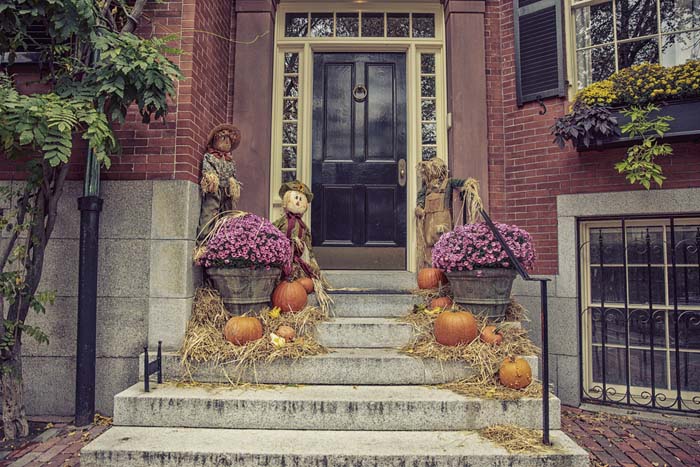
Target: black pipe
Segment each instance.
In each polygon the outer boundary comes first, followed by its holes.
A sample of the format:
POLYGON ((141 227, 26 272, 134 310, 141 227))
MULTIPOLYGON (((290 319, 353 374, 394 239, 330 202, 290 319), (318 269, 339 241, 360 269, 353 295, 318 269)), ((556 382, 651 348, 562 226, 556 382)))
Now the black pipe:
POLYGON ((98 269, 98 245, 99 221, 103 200, 97 196, 85 196, 78 199, 78 208, 81 212, 79 256, 78 322, 76 366, 75 421, 75 426, 84 426, 93 422, 95 412, 96 350, 97 273, 98 269))
POLYGON ((548 333, 548 301, 547 280, 540 280, 541 316, 542 355, 542 381, 543 427, 543 444, 550 445, 549 394, 549 361, 548 342, 549 338, 548 333))

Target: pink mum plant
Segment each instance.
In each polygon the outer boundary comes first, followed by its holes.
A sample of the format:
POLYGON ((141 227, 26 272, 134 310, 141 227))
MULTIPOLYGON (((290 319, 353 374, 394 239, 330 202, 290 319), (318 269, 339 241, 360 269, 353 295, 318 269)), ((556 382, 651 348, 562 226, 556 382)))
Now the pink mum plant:
POLYGON ((247 214, 243 216, 230 218, 219 228, 206 245, 206 251, 196 264, 206 267, 241 268, 255 268, 259 269, 282 268, 290 262, 292 254, 290 242, 282 232, 266 219, 253 214, 247 214))
MULTIPOLYGON (((432 255, 433 266, 446 272, 470 270, 481 268, 509 268, 513 267, 505 251, 486 223, 476 223, 456 227, 453 231, 443 234, 433 248, 432 255)), ((516 257, 527 270, 533 267, 535 259, 535 254, 530 233, 514 225, 495 223, 497 228, 516 257)))

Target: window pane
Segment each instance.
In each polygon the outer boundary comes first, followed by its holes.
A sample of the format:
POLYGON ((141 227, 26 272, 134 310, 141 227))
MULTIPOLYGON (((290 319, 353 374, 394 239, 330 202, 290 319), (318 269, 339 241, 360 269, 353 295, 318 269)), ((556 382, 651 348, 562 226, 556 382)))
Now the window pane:
POLYGON ((621 228, 605 228, 603 229, 591 229, 589 235, 590 261, 593 266, 601 265, 601 259, 604 264, 622 264, 624 261, 624 247, 622 240, 621 228), (601 258, 601 248, 604 255, 601 258))
POLYGON ((299 69, 299 53, 285 53, 284 56, 285 63, 284 70, 285 73, 298 73, 299 69))
POLYGON ((304 37, 307 35, 308 27, 308 18, 306 13, 287 13, 285 16, 285 37, 304 37))
POLYGON ((598 346, 594 346, 592 350, 592 360, 593 380, 599 383, 603 383, 603 355, 605 356, 605 368, 606 376, 605 380, 606 384, 614 384, 625 385, 627 380, 626 371, 626 357, 624 349, 610 348, 606 348, 605 354, 603 354, 602 348, 598 346))
POLYGON ((434 14, 413 14, 413 37, 422 38, 428 38, 435 37, 435 31, 434 14))
MULTIPOLYGON (((675 226, 674 231, 674 237, 675 245, 669 244, 669 256, 672 249, 675 249, 676 264, 695 265, 699 265, 698 252, 700 249, 700 226, 675 226)), ((670 243, 671 235, 669 231, 668 236, 670 243)))
POLYGON ((683 64, 689 60, 700 59, 700 30, 686 33, 676 34, 663 36, 662 43, 662 49, 661 64, 665 66, 671 66, 683 64))
POLYGON ((594 82, 606 79, 615 72, 614 48, 612 45, 604 46, 577 52, 578 90, 594 82))
POLYGON ((389 13, 387 16, 387 37, 409 37, 409 14, 389 13))
POLYGON ((576 34, 576 47, 581 48, 604 43, 612 42, 613 38, 612 2, 593 6, 580 8, 575 10, 576 34))
POLYGON ((667 388, 666 375, 666 356, 665 352, 659 351, 654 351, 654 370, 652 379, 652 373, 651 352, 648 350, 642 350, 630 349, 630 363, 631 385, 636 386, 651 387, 653 379, 655 388, 667 388))
POLYGON ((421 96, 426 97, 435 97, 436 93, 435 92, 435 77, 431 76, 422 76, 421 79, 421 96))
POLYGON ((598 266, 592 266, 590 269, 591 297, 592 302, 600 302, 603 300, 607 303, 613 302, 618 303, 624 303, 625 297, 625 273, 623 267, 606 267, 602 269, 598 266))
POLYGON ((296 178, 296 171, 283 171, 282 174, 282 182, 284 183, 294 181, 296 178))
POLYGON ((421 73, 428 74, 435 74, 435 54, 421 54, 421 73))
POLYGON ((285 77, 284 82, 284 96, 291 97, 298 97, 298 79, 295 75, 294 77, 285 77))
POLYGON ((422 144, 437 144, 436 137, 436 123, 422 123, 422 144))
POLYGON ((359 34, 359 19, 357 13, 336 13, 336 37, 357 37, 359 34))
POLYGON ((287 146, 282 148, 283 154, 283 168, 296 168, 297 162, 297 150, 296 146, 287 146))
POLYGON ((435 100, 430 99, 428 100, 423 100, 421 104, 422 104, 422 111, 421 116, 422 120, 431 121, 436 121, 436 105, 435 100))
POLYGON ((384 13, 362 13, 362 37, 384 37, 384 13))
MULTIPOLYGON (((682 349, 700 350, 700 311, 696 310, 679 310, 677 314, 678 316, 678 333, 679 347, 682 349)), ((670 346, 675 349, 675 336, 676 322, 675 318, 676 314, 674 311, 669 311, 669 328, 670 346)))
POLYGON ((297 107, 298 101, 295 99, 284 99, 283 120, 298 120, 298 111, 297 107))
MULTIPOLYGON (((681 352, 679 361, 680 379, 681 391, 689 391, 700 392, 700 354, 696 353, 681 352)), ((676 369, 675 352, 671 352, 671 385, 674 390, 677 387, 676 382, 676 369)), ((693 405, 693 401, 688 401, 688 405, 693 405)), ((695 409, 698 409, 697 403, 695 403, 695 409)))
POLYGON ((429 160, 434 158, 437 157, 437 148, 433 146, 426 146, 428 147, 423 147, 422 152, 422 160, 429 160))
POLYGON ((665 289, 664 267, 655 267, 647 268, 646 266, 628 268, 629 282, 629 300, 631 304, 649 304, 649 288, 651 288, 651 302, 657 304, 662 304, 666 302, 665 289))
POLYGON ((316 37, 331 37, 333 34, 333 13, 311 13, 311 36, 316 37))
POLYGON ((621 308, 605 308, 605 320, 599 307, 592 307, 587 310, 591 318, 591 327, 593 343, 602 343, 603 327, 605 323, 606 344, 619 344, 624 345, 625 341, 626 329, 625 325, 626 319, 625 310, 621 308))
POLYGON ((618 44, 618 68, 620 69, 645 62, 658 63, 659 59, 658 54, 658 39, 646 39, 648 40, 637 41, 618 44))
POLYGON ((657 33, 657 4, 655 0, 615 0, 616 13, 617 35, 617 40, 639 37, 657 33))
POLYGON ((297 144, 297 123, 283 123, 283 144, 297 144))
POLYGON ((634 308, 629 310, 629 341, 631 346, 650 346, 652 333, 653 335, 655 348, 666 346, 665 337, 665 332, 666 328, 665 321, 665 311, 661 310, 654 310, 653 317, 653 328, 649 318, 650 314, 647 308, 634 308))
POLYGON ((663 227, 627 227, 627 255, 629 264, 638 264, 645 265, 649 263, 654 264, 660 264, 664 263, 664 258, 663 227))
POLYGON ((670 32, 690 29, 700 27, 700 2, 693 0, 661 0, 660 3, 662 27, 662 32, 670 32))

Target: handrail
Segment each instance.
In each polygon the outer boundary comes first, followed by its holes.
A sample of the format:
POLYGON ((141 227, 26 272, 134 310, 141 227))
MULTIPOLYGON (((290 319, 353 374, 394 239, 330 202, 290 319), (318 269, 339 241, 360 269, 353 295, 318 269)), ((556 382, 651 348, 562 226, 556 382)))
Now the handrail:
POLYGON ((548 324, 548 310, 547 283, 551 280, 547 278, 532 278, 507 244, 502 235, 486 212, 481 208, 480 214, 508 256, 511 263, 524 281, 540 282, 541 320, 542 360, 542 404, 543 408, 542 415, 543 437, 543 444, 550 445, 549 384, 548 324))

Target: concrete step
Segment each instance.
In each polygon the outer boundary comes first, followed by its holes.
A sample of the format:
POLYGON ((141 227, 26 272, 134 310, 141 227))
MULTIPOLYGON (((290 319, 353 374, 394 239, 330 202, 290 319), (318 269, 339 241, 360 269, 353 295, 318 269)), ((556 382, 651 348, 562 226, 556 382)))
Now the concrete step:
MULTIPOLYGON (((302 358, 297 360, 281 359, 268 363, 262 363, 243 371, 238 382, 248 382, 262 384, 356 385, 433 385, 468 378, 473 375, 473 370, 461 362, 441 362, 436 360, 415 358, 392 349, 375 349, 345 348, 343 349, 330 349, 330 353, 302 358)), ((216 366, 208 363, 192 364, 192 379, 201 382, 225 383, 238 376, 235 361, 221 366, 216 366)), ((169 381, 178 380, 186 376, 180 360, 180 355, 175 352, 163 352, 162 366, 164 380, 169 381)), ((538 370, 538 358, 534 356, 526 356, 535 376, 538 370)), ((143 375, 143 353, 139 357, 140 367, 139 375, 143 375)))
MULTIPOLYGON (((368 349, 346 348, 344 349, 333 349, 327 354, 307 357, 296 360, 281 359, 268 363, 257 365, 244 371, 239 381, 266 384, 311 384, 334 385, 426 385, 439 384, 469 377, 473 374, 470 368, 460 362, 441 362, 434 360, 421 360, 398 352, 392 349, 368 349)), ((206 363, 193 365, 193 378, 200 382, 227 382, 238 375, 235 361, 221 367, 215 366, 206 363)), ((163 352, 163 372, 165 380, 177 380, 184 376, 179 354, 173 352, 163 352)), ((139 374, 143 374, 143 354, 139 361, 141 368, 139 374)))
POLYGON ((408 293, 381 293, 359 292, 332 292, 331 295, 334 301, 333 311, 333 315, 337 317, 397 317, 406 315, 412 308, 414 304, 419 302, 417 297, 408 293))
POLYGON ((392 318, 335 318, 330 321, 320 323, 317 328, 317 337, 319 342, 326 347, 345 348, 399 348, 409 343, 413 336, 413 327, 409 324, 400 322, 392 318))
MULTIPOLYGON (((428 431, 473 430, 497 424, 513 424, 529 428, 542 429, 542 399, 525 398, 517 401, 504 401, 462 396, 448 390, 419 386, 269 386, 241 388, 223 387, 214 388, 180 387, 173 384, 164 384, 147 393, 137 384, 115 396, 114 425, 136 426, 255 429, 276 429, 282 427, 288 430, 428 431)), ((552 429, 560 429, 560 400, 550 396, 550 424, 552 429)))
POLYGON ((588 455, 561 431, 552 431, 552 452, 545 454, 513 454, 483 438, 477 432, 465 431, 442 432, 424 431, 302 431, 280 430, 249 430, 186 428, 113 427, 81 450, 81 467, 144 466, 175 467, 198 465, 212 465, 244 467, 262 466, 315 467, 466 467, 487 467, 498 466, 529 467, 533 466, 568 467, 589 466, 588 455))
POLYGON ((345 288, 356 289, 382 290, 395 291, 409 291, 417 287, 416 276, 414 273, 403 271, 350 271, 334 270, 332 271, 324 271, 325 276, 333 289, 341 289, 345 288))

